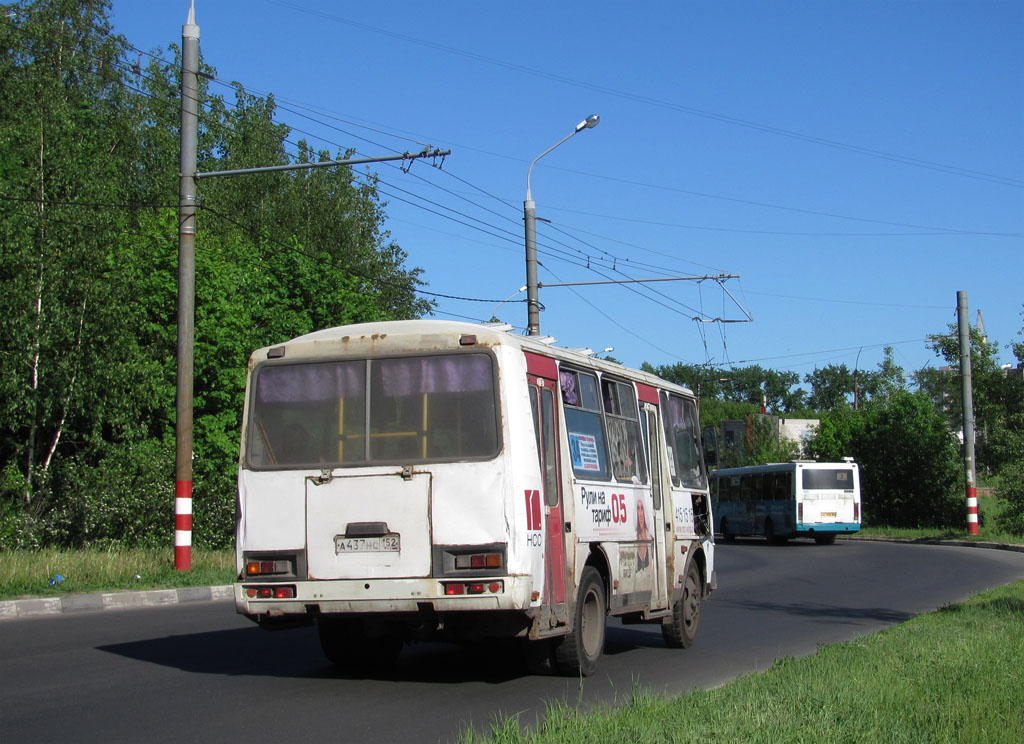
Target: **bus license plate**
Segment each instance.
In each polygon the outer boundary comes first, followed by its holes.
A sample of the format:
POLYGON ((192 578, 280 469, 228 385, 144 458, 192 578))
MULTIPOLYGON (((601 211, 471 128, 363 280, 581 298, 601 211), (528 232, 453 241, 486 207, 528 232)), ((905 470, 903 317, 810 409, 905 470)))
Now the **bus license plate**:
POLYGON ((383 536, 361 537, 348 537, 341 535, 335 536, 335 548, 336 554, 377 552, 400 552, 400 535, 396 533, 391 533, 383 536))
POLYGON ((822 512, 822 517, 829 517, 834 518, 837 516, 837 512, 822 512))

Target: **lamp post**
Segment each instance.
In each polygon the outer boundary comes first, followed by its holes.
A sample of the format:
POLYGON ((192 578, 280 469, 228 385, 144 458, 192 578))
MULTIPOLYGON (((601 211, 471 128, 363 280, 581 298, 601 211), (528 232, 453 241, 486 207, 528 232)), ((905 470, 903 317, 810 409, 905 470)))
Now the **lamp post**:
POLYGON ((532 161, 528 170, 526 197, 524 204, 527 288, 528 322, 528 335, 540 335, 539 322, 539 302, 538 293, 535 204, 532 198, 530 186, 530 179, 534 165, 543 157, 576 134, 585 129, 592 129, 599 123, 599 115, 592 115, 576 125, 574 131, 543 152, 532 161))

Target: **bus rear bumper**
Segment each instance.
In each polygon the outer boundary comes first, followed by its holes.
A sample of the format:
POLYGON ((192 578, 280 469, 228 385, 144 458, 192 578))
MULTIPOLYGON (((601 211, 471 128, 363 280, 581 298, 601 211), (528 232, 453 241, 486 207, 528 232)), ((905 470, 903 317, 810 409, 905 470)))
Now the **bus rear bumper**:
POLYGON ((828 533, 851 533, 858 532, 862 526, 858 523, 820 523, 816 524, 808 523, 797 523, 795 531, 797 535, 801 535, 812 536, 813 534, 828 533))
POLYGON ((317 617, 330 614, 355 614, 490 611, 526 611, 532 607, 533 580, 529 577, 517 576, 504 576, 469 580, 457 580, 433 578, 411 579, 359 579, 239 582, 233 585, 236 611, 252 618, 317 617), (271 596, 264 596, 269 588, 271 596))

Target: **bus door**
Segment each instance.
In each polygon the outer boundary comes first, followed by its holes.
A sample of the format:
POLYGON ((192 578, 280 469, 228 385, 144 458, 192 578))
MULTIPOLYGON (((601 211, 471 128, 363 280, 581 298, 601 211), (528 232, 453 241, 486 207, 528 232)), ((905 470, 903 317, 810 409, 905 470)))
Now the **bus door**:
POLYGON ((666 573, 667 569, 665 540, 666 530, 665 512, 666 504, 665 496, 669 491, 670 482, 666 478, 661 455, 664 448, 662 442, 662 429, 659 423, 657 406, 647 402, 641 402, 641 413, 643 420, 643 432, 648 459, 651 482, 653 525, 653 563, 656 568, 651 603, 652 610, 668 606, 668 599, 666 573))
POLYGON ((561 472, 558 448, 558 407, 556 401, 557 382, 530 374, 528 378, 543 484, 542 498, 544 506, 546 542, 544 553, 545 574, 543 603, 552 607, 556 619, 561 622, 567 621, 565 608, 566 596, 566 571, 563 502, 561 495, 561 472))

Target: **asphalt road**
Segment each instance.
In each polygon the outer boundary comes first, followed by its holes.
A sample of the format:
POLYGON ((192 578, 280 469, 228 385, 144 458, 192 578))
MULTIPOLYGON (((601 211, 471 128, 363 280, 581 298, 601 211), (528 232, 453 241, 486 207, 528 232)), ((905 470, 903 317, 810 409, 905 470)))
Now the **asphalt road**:
POLYGON ((657 627, 610 624, 605 654, 599 674, 584 681, 526 675, 515 647, 422 644, 406 648, 394 672, 368 679, 340 676, 323 660, 313 628, 267 633, 234 614, 231 603, 217 602, 11 620, 0 623, 0 742, 121 742, 242 741, 254 743, 320 739, 342 742, 427 742, 452 740, 464 726, 486 727, 495 717, 518 714, 524 723, 536 722, 551 699, 588 704, 628 697, 635 683, 662 693, 709 686, 767 667, 779 656, 811 654, 819 644, 849 640, 1024 576, 1024 554, 982 549, 841 541, 831 547, 802 542, 772 547, 758 539, 718 546, 719 589, 706 604, 696 646, 684 651, 665 649, 657 627))

